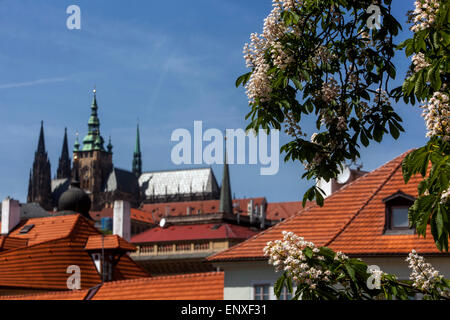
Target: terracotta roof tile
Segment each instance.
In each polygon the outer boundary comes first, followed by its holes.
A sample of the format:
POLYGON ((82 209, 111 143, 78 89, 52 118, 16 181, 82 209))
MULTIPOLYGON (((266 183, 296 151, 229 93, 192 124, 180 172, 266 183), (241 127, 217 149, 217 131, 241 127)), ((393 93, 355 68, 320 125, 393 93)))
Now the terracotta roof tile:
MULTIPOLYGON (((187 215, 188 208, 190 208, 190 215, 199 214, 219 213, 219 200, 202 200, 200 201, 188 201, 182 202, 160 203, 143 204, 142 210, 149 212, 154 216, 155 221, 158 221, 167 215, 172 216, 182 216, 187 215)), ((260 205, 265 203, 265 198, 261 197, 257 198, 235 199, 233 201, 235 213, 240 212, 241 215, 248 215, 247 206, 249 201, 253 200, 254 205, 260 205)))
MULTIPOLYGON (((222 300, 224 288, 224 272, 210 272, 208 273, 200 273, 168 276, 154 277, 120 281, 106 282, 100 286, 98 290, 93 292, 92 300, 222 300)), ((5 296, 0 296, 0 300, 82 300, 88 298, 90 290, 76 290, 74 291, 52 292, 37 294, 5 296)))
MULTIPOLYGON (((70 275, 66 272, 69 265, 78 265, 81 270, 81 288, 86 289, 100 283, 100 277, 89 253, 84 248, 89 237, 93 235, 99 235, 99 231, 93 226, 92 222, 78 214, 73 215, 59 216, 29 219, 12 231, 8 236, 28 242, 28 246, 15 248, 0 252, 0 286, 6 287, 63 290, 67 289, 67 280, 70 275), (20 234, 20 229, 27 224, 32 224, 36 225, 28 233, 20 234)), ((115 279, 126 279, 149 276, 146 272, 125 254, 120 260, 115 270, 115 279)))
POLYGON ((136 247, 119 236, 117 235, 108 235, 104 236, 100 235, 91 235, 88 239, 84 250, 96 250, 104 248, 105 249, 121 249, 127 251, 136 251, 136 247))
MULTIPOLYGON (((153 217, 149 212, 142 210, 134 208, 130 208, 130 219, 150 224, 156 224, 155 219, 153 219, 153 217)), ((90 211, 89 213, 92 219, 99 221, 101 218, 106 217, 113 217, 113 208, 105 208, 100 211, 90 211)))
POLYGON ((90 290, 74 290, 72 291, 50 292, 46 293, 30 294, 18 295, 4 296, 0 296, 0 300, 83 300, 86 296, 90 290))
POLYGON ((103 285, 94 296, 92 300, 222 300, 224 288, 224 272, 212 272, 210 273, 201 273, 180 275, 156 277, 123 281, 108 282, 103 285))
POLYGON ((327 198, 323 207, 313 205, 301 211, 296 215, 256 235, 248 240, 229 249, 207 258, 211 261, 241 260, 250 259, 266 259, 263 255, 263 249, 267 242, 282 238, 282 230, 291 231, 320 246, 326 245, 336 250, 351 254, 406 254, 414 248, 420 253, 438 253, 432 237, 429 233, 425 239, 416 235, 390 235, 382 233, 385 223, 385 206, 382 199, 400 190, 410 195, 417 196, 417 186, 421 179, 420 177, 414 177, 406 186, 403 181, 401 169, 401 163, 407 152, 377 169, 350 183, 327 198))
POLYGON ((247 227, 234 225, 226 223, 221 223, 217 224, 211 223, 206 224, 175 225, 164 228, 157 227, 145 231, 131 238, 131 242, 134 243, 159 242, 171 241, 190 240, 225 239, 246 239, 258 233, 247 227))

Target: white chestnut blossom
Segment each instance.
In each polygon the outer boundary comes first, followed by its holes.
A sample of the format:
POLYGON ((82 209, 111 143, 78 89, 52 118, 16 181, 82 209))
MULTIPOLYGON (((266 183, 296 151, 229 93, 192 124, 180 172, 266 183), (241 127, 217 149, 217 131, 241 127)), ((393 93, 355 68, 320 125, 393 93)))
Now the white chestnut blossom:
POLYGON ((291 63, 295 62, 292 52, 288 50, 279 42, 280 38, 289 33, 298 35, 302 32, 296 27, 287 28, 281 18, 281 12, 284 10, 291 10, 301 7, 303 1, 299 0, 273 0, 272 3, 273 8, 271 12, 264 20, 263 30, 262 34, 252 33, 250 37, 250 43, 245 43, 243 52, 247 67, 253 68, 253 72, 249 80, 246 85, 246 92, 250 103, 254 103, 258 99, 262 102, 267 102, 270 98, 272 77, 267 74, 270 68, 265 56, 266 52, 270 52, 274 65, 282 70, 286 69, 291 63))
POLYGON ((339 86, 337 81, 332 77, 330 77, 330 79, 322 84, 322 88, 320 92, 321 96, 321 99, 326 102, 330 102, 335 100, 339 94, 340 90, 340 86, 339 86))
MULTIPOLYGON (((314 266, 307 263, 308 260, 303 251, 306 248, 310 248, 315 259, 322 260, 326 259, 320 253, 320 249, 314 245, 314 243, 307 241, 291 232, 283 231, 283 240, 269 241, 264 249, 264 254, 269 257, 269 263, 273 265, 277 271, 286 271, 297 284, 307 284, 310 289, 315 289, 320 282, 330 283, 331 270, 323 269, 318 266, 314 266)), ((342 254, 336 257, 341 260, 346 256, 342 254)))
POLYGON ((445 141, 450 141, 450 110, 449 95, 438 91, 433 94, 432 98, 428 102, 428 103, 422 106, 423 111, 422 115, 426 121, 427 132, 426 136, 429 137, 437 135, 442 136, 445 141))
POLYGON ((414 24, 410 29, 411 31, 416 32, 425 29, 429 27, 434 23, 436 16, 436 12, 438 11, 439 7, 440 0, 418 0, 414 2, 415 6, 415 9, 412 14, 411 18, 414 24))
POLYGON ((409 267, 411 270, 410 278, 413 282, 413 286, 421 290, 429 291, 433 289, 435 285, 441 282, 443 278, 439 273, 430 263, 426 263, 423 257, 417 254, 413 249, 406 259, 409 264, 409 267))
POLYGON ((374 101, 376 104, 380 103, 384 105, 391 105, 390 99, 387 93, 384 89, 377 88, 375 96, 374 101))
POLYGON ((424 68, 430 66, 430 62, 429 64, 425 59, 425 55, 422 53, 417 53, 419 54, 414 54, 412 57, 412 62, 414 66, 414 71, 417 72, 418 72, 424 68))

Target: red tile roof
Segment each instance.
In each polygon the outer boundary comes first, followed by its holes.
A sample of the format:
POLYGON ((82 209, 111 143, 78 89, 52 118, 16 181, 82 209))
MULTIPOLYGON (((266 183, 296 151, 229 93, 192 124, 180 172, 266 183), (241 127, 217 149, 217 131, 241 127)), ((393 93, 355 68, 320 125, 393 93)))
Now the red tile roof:
MULTIPOLYGON (((156 222, 155 221, 150 213, 139 209, 134 208, 130 208, 130 219, 150 224, 155 224, 156 222)), ((90 213, 91 218, 97 221, 104 217, 113 217, 113 208, 105 208, 100 211, 90 211, 89 215, 90 213)))
POLYGON ((131 242, 134 243, 163 242, 186 240, 200 240, 223 239, 247 239, 256 234, 256 232, 247 227, 223 223, 217 224, 209 223, 207 224, 177 225, 170 226, 163 228, 158 227, 150 229, 132 237, 131 242))
POLYGON ((94 295, 88 298, 95 300, 222 300, 224 288, 224 272, 210 272, 208 273, 202 273, 166 276, 145 278, 121 281, 107 282, 100 286, 98 290, 93 289, 92 293, 87 290, 82 290, 59 292, 52 292, 39 294, 7 296, 0 296, 0 300, 80 300, 85 299, 92 294, 94 295))
POLYGON ((413 177, 406 186, 403 181, 401 163, 406 153, 405 153, 377 169, 350 183, 326 199, 323 207, 313 205, 303 210, 298 214, 256 235, 252 238, 227 250, 209 257, 208 260, 213 261, 241 260, 252 259, 266 259, 263 255, 263 249, 268 241, 281 239, 283 230, 291 231, 320 246, 328 246, 335 250, 339 250, 349 254, 361 255, 374 254, 406 254, 414 249, 421 253, 438 253, 429 229, 425 239, 416 235, 400 235, 384 234, 385 216, 385 206, 382 200, 400 190, 407 194, 417 197, 417 185, 421 180, 420 176, 413 177))
POLYGON ((84 290, 62 291, 51 292, 45 293, 30 294, 16 295, 10 295, 0 296, 0 300, 84 300, 90 290, 86 289, 84 290))
MULTIPOLYGON (((101 279, 90 255, 84 248, 89 237, 93 235, 98 235, 99 231, 94 227, 92 222, 78 214, 28 219, 12 231, 8 236, 28 241, 28 245, 0 252, 0 286, 20 288, 53 289, 67 289, 66 281, 70 275, 66 273, 68 265, 78 265, 81 270, 81 288, 89 288, 99 283, 101 279), (18 234, 23 225, 35 224, 28 233, 18 234)), ((120 260, 115 270, 114 279, 126 279, 149 276, 148 274, 125 254, 120 260)))
MULTIPOLYGON (((283 220, 295 215, 304 209, 301 201, 294 201, 290 202, 276 202, 267 204, 266 215, 266 219, 271 220, 283 220)), ((305 207, 308 207, 313 203, 308 201, 305 207)))
POLYGON ((123 281, 108 282, 103 285, 94 296, 92 300, 222 300, 224 288, 224 272, 211 272, 209 273, 202 273, 179 275, 155 277, 123 281))
POLYGON ((117 235, 108 235, 104 236, 100 235, 91 235, 88 239, 86 245, 84 249, 89 250, 110 249, 120 249, 126 251, 136 251, 136 247, 119 236, 117 235))
POLYGON ((21 247, 27 246, 28 242, 28 239, 20 238, 9 236, 0 236, 0 251, 8 250, 16 248, 21 247))
MULTIPOLYGON (((190 208, 190 215, 199 214, 218 213, 220 201, 218 200, 203 200, 199 201, 174 202, 166 203, 158 203, 144 204, 141 209, 154 215, 155 222, 167 215, 172 216, 182 216, 187 215, 188 208, 190 208)), ((239 212, 243 215, 248 215, 247 206, 250 200, 253 200, 253 204, 258 206, 265 203, 265 198, 262 197, 258 198, 234 199, 233 202, 235 214, 239 212)))

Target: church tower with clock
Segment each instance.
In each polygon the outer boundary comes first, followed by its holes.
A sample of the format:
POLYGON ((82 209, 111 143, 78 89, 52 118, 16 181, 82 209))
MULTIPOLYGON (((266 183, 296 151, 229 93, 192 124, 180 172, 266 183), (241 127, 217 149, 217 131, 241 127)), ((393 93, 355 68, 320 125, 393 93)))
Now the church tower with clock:
POLYGON ((100 122, 98 116, 98 107, 96 97, 96 90, 94 89, 94 95, 91 107, 91 114, 88 123, 88 132, 83 141, 83 145, 80 149, 80 144, 77 137, 74 145, 73 154, 73 162, 72 177, 80 182, 80 186, 89 196, 91 200, 93 210, 101 210, 104 204, 104 199, 103 195, 104 187, 110 174, 113 169, 112 154, 112 146, 110 140, 105 151, 104 144, 104 140, 100 133, 100 122))

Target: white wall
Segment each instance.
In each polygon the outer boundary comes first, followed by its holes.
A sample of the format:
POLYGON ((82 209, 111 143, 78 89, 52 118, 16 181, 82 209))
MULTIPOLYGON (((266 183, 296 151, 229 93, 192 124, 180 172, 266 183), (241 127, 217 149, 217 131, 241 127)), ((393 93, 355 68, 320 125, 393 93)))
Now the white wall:
MULTIPOLYGON (((225 271, 224 288, 224 300, 253 300, 254 291, 253 286, 257 284, 270 284, 270 298, 274 300, 276 298, 273 292, 273 285, 282 274, 281 272, 276 273, 273 267, 265 261, 246 261, 244 262, 228 262, 218 263, 214 264, 225 271)), ((400 280, 405 280, 409 279, 410 270, 404 257, 381 257, 375 258, 374 257, 361 259, 369 265, 378 265, 382 271, 396 275, 400 280)), ((448 279, 450 278, 450 257, 437 257, 429 258, 425 257, 426 262, 430 262, 438 271, 448 279)))

